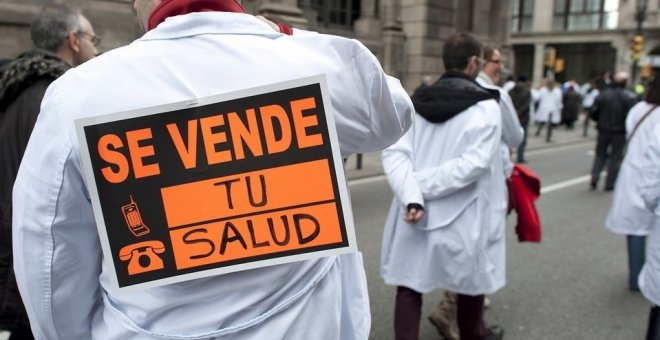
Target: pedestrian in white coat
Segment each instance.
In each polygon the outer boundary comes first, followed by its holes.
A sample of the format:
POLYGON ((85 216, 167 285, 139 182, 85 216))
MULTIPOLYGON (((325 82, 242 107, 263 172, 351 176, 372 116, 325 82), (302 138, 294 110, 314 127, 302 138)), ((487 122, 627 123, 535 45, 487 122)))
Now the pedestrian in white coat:
POLYGON ((562 94, 561 90, 554 80, 546 79, 538 91, 539 101, 538 107, 535 111, 534 120, 539 124, 535 136, 539 136, 543 128, 547 123, 547 129, 546 142, 551 142, 553 125, 558 124, 561 120, 561 111, 563 106, 562 101, 562 94))
POLYGON ((519 120, 514 106, 509 93, 497 85, 500 82, 502 70, 504 66, 500 50, 492 46, 484 46, 484 55, 485 63, 476 80, 480 85, 486 88, 497 90, 500 96, 499 104, 502 117, 502 137, 501 150, 504 163, 504 177, 509 178, 513 168, 513 163, 510 158, 511 150, 517 148, 523 140, 524 132, 519 120))
MULTIPOLYGON (((511 98, 508 92, 498 85, 501 81, 502 72, 504 64, 500 50, 492 46, 487 45, 482 48, 485 62, 476 80, 478 84, 485 88, 499 92, 499 109, 492 114, 502 114, 502 139, 500 145, 500 150, 503 167, 502 182, 506 181, 512 172, 513 164, 510 157, 512 149, 518 147, 523 140, 524 132, 511 98)), ((452 329, 455 317, 455 300, 454 296, 442 300, 428 318, 434 324, 440 333, 450 340, 457 339, 452 329)), ((493 222, 498 224, 492 227, 496 229, 502 228, 506 221, 506 211, 508 204, 508 194, 507 187, 503 186, 504 191, 498 195, 501 199, 493 200, 493 222)), ((490 305, 487 300, 486 305, 490 305)))
POLYGON ((660 166, 660 96, 660 46, 656 46, 649 53, 654 81, 649 85, 645 100, 635 105, 630 111, 626 119, 626 128, 628 139, 626 152, 617 177, 611 206, 606 221, 606 226, 615 233, 627 235, 629 243, 632 236, 640 239, 643 247, 643 237, 646 236, 646 261, 642 258, 639 264, 644 263, 638 278, 639 289, 652 304, 647 331, 646 340, 660 340, 660 334, 660 166))
MULTIPOLYGON (((244 12, 235 0, 202 1, 196 0, 136 0, 134 4, 141 25, 150 31, 130 45, 113 50, 63 75, 48 90, 42 103, 42 110, 27 147, 14 189, 14 243, 16 275, 36 339, 58 340, 247 339, 368 339, 370 316, 365 274, 360 253, 324 257, 118 293, 111 290, 109 259, 103 259, 88 186, 83 176, 81 146, 75 135, 74 123, 76 119, 194 100, 275 83, 325 75, 342 157, 379 150, 397 141, 412 124, 412 102, 398 80, 385 75, 376 58, 367 48, 355 40, 297 30, 290 36, 275 31, 270 24, 244 12)), ((232 166, 232 161, 215 166, 232 166)), ((161 198, 149 197, 155 204, 161 198)))
POLYGON ((458 322, 461 339, 498 339, 503 335, 500 328, 486 329, 483 318, 484 294, 491 294, 504 286, 504 231, 499 223, 493 223, 494 202, 504 191, 502 160, 499 150, 502 134, 502 115, 493 113, 498 111, 498 91, 489 91, 474 81, 482 64, 481 44, 470 33, 460 33, 449 37, 443 49, 443 61, 447 70, 436 83, 413 94, 413 103, 417 112, 413 128, 395 144, 383 151, 383 166, 395 196, 386 221, 381 258, 381 275, 387 284, 397 286, 395 313, 395 331, 397 339, 417 339, 421 309, 421 295, 439 288, 458 293, 458 322))

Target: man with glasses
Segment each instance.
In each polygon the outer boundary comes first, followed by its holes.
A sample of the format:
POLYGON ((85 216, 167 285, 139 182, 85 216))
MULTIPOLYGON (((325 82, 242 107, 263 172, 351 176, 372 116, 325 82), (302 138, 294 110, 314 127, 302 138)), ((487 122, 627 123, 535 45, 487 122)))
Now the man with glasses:
POLYGON ((484 87, 498 91, 500 95, 500 99, 499 104, 502 116, 502 139, 501 148, 504 164, 505 176, 509 178, 513 165, 510 159, 510 150, 518 147, 524 139, 524 132, 519 120, 513 103, 509 94, 499 86, 502 79, 502 73, 504 66, 500 51, 495 47, 486 45, 484 48, 484 57, 485 61, 477 78, 477 82, 484 87))
MULTIPOLYGON (((396 339, 418 339, 423 294, 440 289, 458 293, 456 298, 458 327, 461 339, 502 339, 503 331, 497 326, 486 328, 483 317, 485 294, 492 294, 504 286, 504 232, 493 227, 505 228, 502 223, 493 224, 492 219, 502 202, 493 202, 493 198, 502 195, 504 188, 502 162, 499 148, 502 135, 502 119, 497 101, 500 92, 482 87, 475 80, 481 68, 482 47, 479 41, 470 33, 458 33, 448 38, 443 49, 443 62, 447 71, 433 84, 414 92, 412 99, 417 113, 412 129, 395 144, 383 151, 383 167, 395 196, 386 221, 381 256, 381 274, 386 284, 397 286, 394 322, 396 339)), ((444 333, 445 337, 450 338, 457 335, 444 333)))
POLYGON ((24 151, 40 110, 41 101, 49 85, 71 67, 77 66, 94 57, 99 51, 95 48, 101 40, 95 36, 91 23, 78 11, 64 5, 48 5, 43 8, 32 23, 30 32, 35 49, 24 53, 15 60, 4 65, 0 78, 0 260, 0 329, 11 332, 11 339, 28 339, 32 338, 28 319, 16 285, 12 263, 12 189, 24 151))

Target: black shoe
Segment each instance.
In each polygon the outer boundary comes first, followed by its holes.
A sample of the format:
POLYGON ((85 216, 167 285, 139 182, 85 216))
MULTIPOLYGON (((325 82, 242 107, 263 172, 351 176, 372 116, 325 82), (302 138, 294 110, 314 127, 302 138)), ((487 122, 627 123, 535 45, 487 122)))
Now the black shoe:
POLYGON ((604 190, 607 191, 613 191, 614 189, 614 187, 613 187, 607 186, 609 187, 605 187, 604 190))
POLYGON ((590 189, 591 191, 595 191, 596 190, 597 184, 592 182, 590 184, 590 189))
POLYGON ((500 326, 493 325, 493 326, 488 327, 486 333, 485 340, 499 340, 503 339, 504 331, 500 326))

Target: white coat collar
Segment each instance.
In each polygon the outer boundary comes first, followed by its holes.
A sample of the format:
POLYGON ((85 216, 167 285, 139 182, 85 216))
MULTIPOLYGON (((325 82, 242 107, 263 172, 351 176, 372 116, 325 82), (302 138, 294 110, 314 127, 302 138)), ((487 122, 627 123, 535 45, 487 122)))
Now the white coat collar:
POLYGON ((486 84, 491 85, 495 85, 489 75, 484 72, 485 71, 480 71, 479 76, 478 74, 478 79, 479 79, 483 80, 486 84))
POLYGON ((249 14, 222 12, 200 12, 170 17, 160 24, 154 29, 148 32, 137 41, 150 40, 157 40, 181 38, 205 34, 235 34, 269 36, 275 38, 285 35, 275 31, 266 23, 249 14))

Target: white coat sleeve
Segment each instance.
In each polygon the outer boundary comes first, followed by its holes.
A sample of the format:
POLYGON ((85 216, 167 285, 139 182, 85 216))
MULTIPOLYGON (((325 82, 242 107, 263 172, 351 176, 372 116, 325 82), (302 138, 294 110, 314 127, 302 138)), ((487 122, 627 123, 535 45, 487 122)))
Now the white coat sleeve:
POLYGON ((534 103, 536 103, 540 101, 541 95, 540 90, 533 88, 530 89, 530 91, 533 104, 534 103))
POLYGON ((74 150, 71 134, 73 122, 62 118, 66 115, 57 108, 58 91, 51 86, 44 97, 41 112, 30 139, 19 170, 13 193, 13 241, 14 265, 17 282, 30 320, 32 329, 37 339, 62 340, 91 339, 91 327, 94 307, 101 301, 99 278, 101 270, 101 251, 96 227, 88 194, 80 167, 81 162, 74 150))
POLYGON ((342 157, 346 158, 352 154, 379 151, 397 141, 411 126, 414 109, 411 100, 399 80, 385 74, 375 56, 363 45, 359 44, 357 53, 342 71, 330 80, 331 96, 332 104, 337 114, 335 118, 342 157))
POLYGON ((654 214, 656 220, 660 219, 660 167, 657 165, 660 164, 660 125, 656 125, 652 134, 652 139, 645 148, 644 154, 640 164, 639 185, 638 187, 640 195, 650 213, 654 214))
POLYGON ((391 146, 382 151, 382 162, 385 174, 395 196, 404 207, 411 203, 416 203, 424 205, 423 195, 413 175, 414 169, 413 162, 412 137, 414 127, 398 141, 391 146))
POLYGON ((495 101, 488 101, 479 103, 480 114, 474 117, 466 134, 466 138, 462 139, 467 145, 464 152, 458 157, 450 159, 437 166, 425 168, 414 172, 414 176, 425 199, 430 200, 447 196, 468 186, 477 181, 479 177, 488 171, 495 155, 499 150, 501 139, 501 115, 488 114, 497 110, 497 105, 495 101))
POLYGON ((523 139, 524 133, 511 98, 509 94, 505 91, 500 90, 500 107, 502 115, 502 140, 506 143, 509 148, 515 148, 519 146, 523 139))

